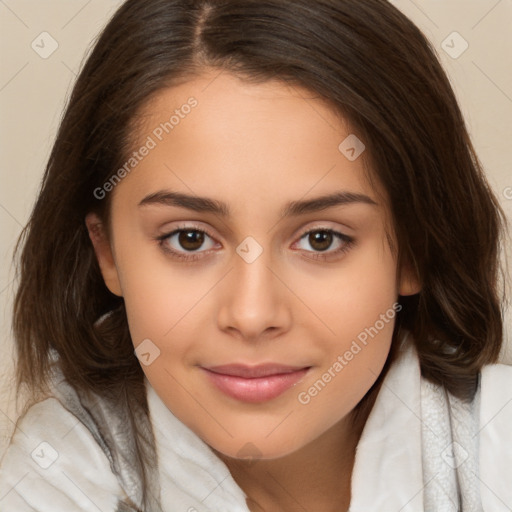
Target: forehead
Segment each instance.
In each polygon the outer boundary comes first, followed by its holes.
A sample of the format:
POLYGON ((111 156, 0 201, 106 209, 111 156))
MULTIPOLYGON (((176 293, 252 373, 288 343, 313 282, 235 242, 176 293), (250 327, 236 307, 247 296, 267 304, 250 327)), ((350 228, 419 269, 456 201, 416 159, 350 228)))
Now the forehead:
POLYGON ((371 187, 365 177, 365 153, 355 160, 348 150, 361 150, 349 124, 326 101, 307 89, 279 81, 270 81, 257 84, 244 81, 228 73, 216 71, 206 73, 179 85, 161 90, 137 114, 131 151, 137 151, 145 146, 150 148, 123 182, 123 187, 129 184, 139 197, 156 192, 158 188, 178 189, 189 194, 212 197, 230 203, 254 197, 262 204, 273 202, 281 203, 309 195, 316 196, 340 189, 370 195, 377 203, 380 192, 371 187))

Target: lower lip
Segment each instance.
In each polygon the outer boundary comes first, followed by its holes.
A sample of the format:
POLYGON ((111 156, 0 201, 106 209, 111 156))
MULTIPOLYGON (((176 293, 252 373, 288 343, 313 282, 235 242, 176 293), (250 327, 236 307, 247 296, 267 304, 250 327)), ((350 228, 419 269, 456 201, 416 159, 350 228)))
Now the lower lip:
POLYGON ((240 401, 254 403, 269 401, 277 397, 296 384, 306 375, 310 368, 306 368, 289 373, 273 375, 257 378, 246 378, 216 373, 203 368, 211 382, 221 391, 227 395, 240 401))

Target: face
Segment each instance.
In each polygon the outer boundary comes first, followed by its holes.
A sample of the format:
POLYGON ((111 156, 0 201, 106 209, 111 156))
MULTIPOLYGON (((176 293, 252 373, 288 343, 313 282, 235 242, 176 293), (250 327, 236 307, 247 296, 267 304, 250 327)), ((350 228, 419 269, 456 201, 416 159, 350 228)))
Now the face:
POLYGON ((397 283, 396 259, 390 249, 388 236, 393 239, 385 194, 371 188, 364 178, 363 155, 355 158, 361 148, 347 124, 333 113, 327 104, 310 92, 278 82, 250 85, 229 74, 206 73, 184 84, 163 91, 143 110, 135 137, 133 160, 103 189, 111 193, 111 240, 103 238, 98 218, 91 213, 86 219, 106 284, 113 293, 124 297, 131 336, 147 379, 171 411, 214 449, 230 457, 243 457, 248 447, 264 459, 288 455, 309 443, 346 418, 377 379, 390 348, 398 295, 416 293, 416 283, 406 275, 397 283), (325 203, 315 199, 336 195, 325 203))

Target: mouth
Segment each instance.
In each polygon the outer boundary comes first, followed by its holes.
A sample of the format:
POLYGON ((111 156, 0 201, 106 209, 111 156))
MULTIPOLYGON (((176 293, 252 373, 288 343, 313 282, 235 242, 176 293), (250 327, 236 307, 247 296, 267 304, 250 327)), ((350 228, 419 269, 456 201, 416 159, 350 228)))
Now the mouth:
POLYGON ((277 364, 267 364, 255 366, 233 364, 210 367, 200 367, 212 384, 223 393, 237 400, 252 403, 264 402, 276 398, 301 381, 312 367, 289 366, 277 364))

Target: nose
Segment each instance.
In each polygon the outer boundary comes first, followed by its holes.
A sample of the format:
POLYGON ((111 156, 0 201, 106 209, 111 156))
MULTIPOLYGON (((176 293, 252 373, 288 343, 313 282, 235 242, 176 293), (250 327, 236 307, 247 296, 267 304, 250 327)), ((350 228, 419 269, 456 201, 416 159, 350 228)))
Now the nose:
POLYGON ((253 261, 236 254, 233 258, 233 267, 222 284, 218 289, 218 328, 242 339, 253 342, 278 336, 290 328, 292 318, 290 297, 292 296, 278 270, 272 266, 270 251, 265 250, 253 261))

